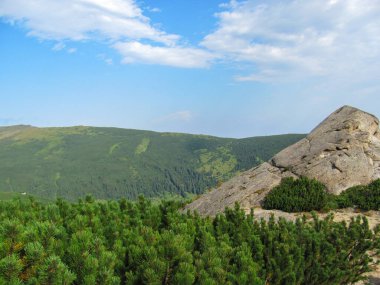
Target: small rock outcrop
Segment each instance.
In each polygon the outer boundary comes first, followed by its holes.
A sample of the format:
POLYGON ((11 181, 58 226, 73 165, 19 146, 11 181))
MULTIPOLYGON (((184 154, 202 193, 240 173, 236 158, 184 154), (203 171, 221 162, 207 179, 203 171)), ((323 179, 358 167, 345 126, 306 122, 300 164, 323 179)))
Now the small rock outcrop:
POLYGON ((246 210, 258 206, 268 192, 280 183, 282 178, 290 176, 295 177, 305 176, 311 178, 315 178, 325 184, 329 193, 338 194, 352 186, 369 183, 374 180, 380 178, 380 140, 379 121, 375 116, 349 106, 344 106, 333 113, 320 124, 305 138, 285 149, 276 155, 269 161, 257 167, 244 172, 186 206, 185 210, 197 211, 202 215, 208 215, 212 216, 224 211, 225 207, 233 207, 235 202, 239 202, 242 208, 246 210))

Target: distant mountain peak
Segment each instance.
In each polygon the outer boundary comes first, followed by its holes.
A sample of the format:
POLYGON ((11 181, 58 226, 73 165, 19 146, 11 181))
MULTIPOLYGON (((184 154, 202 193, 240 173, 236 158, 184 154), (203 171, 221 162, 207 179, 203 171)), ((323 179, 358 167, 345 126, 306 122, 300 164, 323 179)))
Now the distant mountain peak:
POLYGON ((323 121, 305 138, 278 153, 270 160, 257 167, 247 171, 225 183, 221 187, 206 194, 187 206, 187 209, 196 210, 205 215, 213 215, 223 211, 225 207, 231 207, 238 201, 246 210, 259 205, 269 190, 279 184, 282 178, 289 176, 296 177, 304 176, 315 178, 325 184, 330 193, 338 194, 351 186, 366 184, 380 177, 380 144, 379 121, 375 116, 356 108, 349 106, 343 106, 334 112, 323 121))

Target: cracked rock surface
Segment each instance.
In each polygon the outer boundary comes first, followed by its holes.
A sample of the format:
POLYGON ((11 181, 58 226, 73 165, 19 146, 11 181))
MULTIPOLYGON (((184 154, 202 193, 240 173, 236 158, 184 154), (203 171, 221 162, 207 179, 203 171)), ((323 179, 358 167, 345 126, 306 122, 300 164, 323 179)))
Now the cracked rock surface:
POLYGON ((295 177, 306 176, 310 178, 315 178, 325 184, 329 193, 338 194, 352 186, 369 183, 374 180, 380 178, 380 140, 379 121, 375 116, 349 106, 344 106, 333 113, 315 128, 307 137, 292 145, 277 154, 269 161, 257 167, 244 172, 230 180, 186 206, 184 210, 198 211, 202 215, 208 215, 212 216, 224 211, 224 207, 233 207, 235 202, 239 202, 242 208, 246 210, 258 206, 268 192, 274 187, 278 185, 283 177, 291 176, 295 177))

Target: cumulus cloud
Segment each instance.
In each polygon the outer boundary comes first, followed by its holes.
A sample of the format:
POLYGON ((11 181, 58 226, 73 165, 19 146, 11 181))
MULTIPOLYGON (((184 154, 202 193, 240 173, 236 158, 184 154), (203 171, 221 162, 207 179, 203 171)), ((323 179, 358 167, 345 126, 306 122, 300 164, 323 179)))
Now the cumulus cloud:
POLYGON ((218 24, 217 29, 212 33, 206 36, 202 42, 203 46, 220 54, 229 61, 251 63, 251 69, 255 71, 248 75, 237 76, 236 79, 242 81, 273 81, 298 78, 302 76, 324 76, 351 77, 352 73, 357 73, 362 79, 379 73, 380 59, 380 2, 371 0, 334 0, 324 1, 316 0, 300 1, 296 0, 282 1, 264 1, 248 0, 246 1, 232 1, 221 6, 226 10, 217 14, 218 24))
POLYGON ((144 38, 167 44, 171 44, 178 39, 178 35, 171 35, 154 28, 150 23, 148 18, 143 15, 141 10, 133 0, 66 0, 62 1, 40 0, 2 0, 0 3, 0 16, 5 18, 14 23, 22 24, 28 30, 30 35, 36 36, 42 39, 63 40, 80 40, 97 39, 101 38, 118 40, 128 38, 139 39, 144 38))
MULTIPOLYGON (((155 63, 155 60, 147 59, 152 56, 152 50, 157 51, 167 50, 182 55, 181 51, 187 50, 191 53, 183 59, 182 64, 175 60, 169 59, 165 61, 157 59, 160 63, 169 65, 173 62, 176 67, 201 67, 205 65, 205 59, 204 52, 196 48, 183 48, 179 42, 181 36, 167 33, 153 26, 137 4, 135 0, 42 0, 1 0, 0 5, 0 17, 12 24, 20 25, 25 28, 30 36, 34 36, 44 40, 53 40, 58 42, 54 50, 63 49, 61 42, 66 41, 78 41, 91 40, 102 41, 115 47, 130 46, 143 40, 150 42, 152 49, 144 49, 138 53, 128 53, 128 58, 123 62, 130 62, 132 55, 137 54, 133 61, 141 59, 148 63, 155 63), (149 53, 147 55, 141 54, 145 51, 149 53), (196 61, 201 54, 199 63, 196 61)), ((161 56, 161 51, 156 54, 161 56)))
POLYGON ((301 77, 309 76, 320 77, 334 76, 338 80, 351 80, 354 72, 354 79, 358 81, 376 76, 380 71, 380 2, 376 0, 309 0, 305 1, 293 0, 250 0, 240 1, 234 0, 220 5, 221 12, 216 14, 217 22, 217 29, 205 37, 198 46, 183 44, 184 40, 178 35, 165 32, 152 23, 142 11, 153 11, 149 7, 142 9, 135 0, 0 0, 0 18, 12 24, 20 25, 26 29, 29 35, 45 40, 52 40, 57 43, 52 50, 68 50, 63 43, 68 44, 72 41, 97 41, 109 45, 121 54, 123 63, 140 63, 164 65, 187 68, 206 68, 218 58, 228 63, 243 63, 246 71, 235 78, 239 81, 258 81, 269 82, 285 80, 297 80, 301 77))

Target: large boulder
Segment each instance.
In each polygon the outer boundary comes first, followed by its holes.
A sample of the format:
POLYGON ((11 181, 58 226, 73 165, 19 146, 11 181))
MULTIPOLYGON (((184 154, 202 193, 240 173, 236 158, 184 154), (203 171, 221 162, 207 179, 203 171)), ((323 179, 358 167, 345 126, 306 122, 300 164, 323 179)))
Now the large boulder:
POLYGON ((283 177, 292 176, 296 178, 302 176, 315 178, 325 184, 328 192, 338 194, 352 186, 369 183, 374 180, 380 178, 380 144, 379 121, 375 116, 349 106, 344 106, 333 113, 314 129, 307 137, 285 149, 276 155, 268 162, 245 172, 225 183, 186 206, 185 210, 197 211, 202 215, 209 215, 213 216, 221 212, 227 207, 232 207, 237 201, 245 211, 260 205, 260 203, 271 189, 279 184, 283 177))

